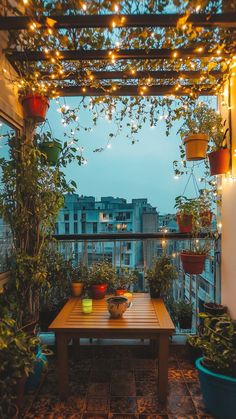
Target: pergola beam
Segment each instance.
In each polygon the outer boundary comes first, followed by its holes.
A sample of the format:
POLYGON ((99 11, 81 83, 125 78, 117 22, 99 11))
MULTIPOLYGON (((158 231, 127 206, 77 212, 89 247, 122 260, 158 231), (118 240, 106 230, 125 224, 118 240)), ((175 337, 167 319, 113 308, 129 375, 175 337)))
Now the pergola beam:
MULTIPOLYGON (((19 30, 28 29, 33 21, 38 23, 42 29, 49 27, 52 21, 56 21, 54 27, 58 29, 79 28, 98 28, 125 27, 175 27, 178 21, 183 15, 179 14, 142 14, 120 15, 109 15, 75 15, 63 16, 51 15, 47 17, 19 16, 0 16, 0 30, 19 30), (50 24, 48 19, 51 19, 50 24)), ((206 14, 200 13, 202 14, 191 14, 188 19, 188 22, 194 26, 209 27, 236 28, 236 13, 206 14)))
MULTIPOLYGON (((57 88, 55 95, 61 97, 66 96, 70 97, 77 96, 115 96, 163 96, 169 95, 180 96, 188 96, 191 91, 191 86, 186 86, 186 88, 179 88, 176 90, 175 86, 171 85, 161 86, 163 85, 155 85, 147 87, 145 91, 143 90, 141 86, 135 85, 125 85, 123 86, 116 86, 115 90, 110 89, 109 91, 105 91, 105 90, 101 88, 97 88, 76 86, 65 87, 61 88, 57 88)), ((214 89, 205 89, 198 92, 202 96, 214 95, 215 93, 214 89)))
MULTIPOLYGON (((151 49, 147 50, 143 49, 121 49, 116 51, 104 50, 67 50, 57 51, 57 54, 43 51, 14 51, 8 54, 7 56, 10 61, 18 61, 22 62, 27 61, 32 61, 32 62, 49 60, 53 58, 62 61, 80 61, 87 60, 91 61, 96 60, 113 60, 131 59, 135 60, 160 59, 174 59, 172 60, 180 59, 201 58, 218 57, 217 51, 213 52, 200 48, 179 48, 175 50, 164 48, 159 49, 151 49)), ((222 57, 229 57, 229 53, 223 52, 219 55, 222 57)))
MULTIPOLYGON (((79 71, 67 72, 61 74, 57 74, 45 72, 40 72, 41 76, 45 79, 64 80, 76 80, 80 79, 97 80, 116 80, 123 79, 121 80, 138 79, 163 79, 167 80, 172 79, 178 79, 181 77, 190 80, 194 79, 198 79, 204 75, 208 76, 208 73, 204 74, 203 71, 164 71, 166 70, 160 71, 108 71, 93 71, 88 73, 78 70, 79 71)), ((217 78, 222 78, 223 74, 225 74, 220 71, 210 71, 210 76, 217 78)))

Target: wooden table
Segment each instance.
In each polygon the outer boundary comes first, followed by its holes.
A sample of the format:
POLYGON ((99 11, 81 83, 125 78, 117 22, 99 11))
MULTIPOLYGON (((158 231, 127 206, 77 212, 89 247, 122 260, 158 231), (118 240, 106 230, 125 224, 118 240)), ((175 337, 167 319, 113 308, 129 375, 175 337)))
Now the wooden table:
POLYGON ((175 329, 168 313, 162 299, 151 299, 149 294, 139 293, 133 295, 133 301, 132 305, 124 314, 122 318, 118 319, 111 319, 107 307, 106 299, 102 300, 93 300, 93 312, 90 314, 83 314, 81 307, 81 300, 77 298, 71 298, 62 309, 50 326, 49 330, 54 331, 56 335, 58 358, 58 369, 59 393, 61 398, 67 397, 69 392, 68 367, 68 354, 67 348, 69 339, 90 338, 125 339, 147 338, 154 342, 158 342, 158 395, 161 402, 166 400, 168 385, 168 359, 169 337, 175 329))

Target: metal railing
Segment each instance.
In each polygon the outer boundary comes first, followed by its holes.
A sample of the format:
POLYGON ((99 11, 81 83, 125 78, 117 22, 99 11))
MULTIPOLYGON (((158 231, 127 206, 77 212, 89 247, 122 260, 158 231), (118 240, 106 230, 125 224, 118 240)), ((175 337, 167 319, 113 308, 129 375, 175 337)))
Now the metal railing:
POLYGON ((174 283, 171 292, 174 301, 179 301, 185 299, 193 304, 193 323, 192 332, 195 332, 197 326, 198 312, 203 310, 203 302, 207 301, 216 302, 220 302, 220 238, 210 240, 211 245, 210 250, 205 263, 205 269, 201 275, 189 275, 184 273, 180 259, 180 252, 190 247, 193 240, 203 241, 210 238, 203 233, 197 239, 188 234, 178 233, 125 233, 120 233, 76 234, 68 235, 54 235, 54 246, 63 254, 66 259, 71 259, 75 264, 81 261, 84 265, 89 266, 94 262, 101 260, 107 260, 111 262, 116 269, 125 268, 131 271, 135 270, 138 274, 138 280, 134 287, 134 291, 148 292, 148 285, 145 279, 145 274, 148 269, 152 267, 153 259, 165 253, 170 256, 178 272, 178 278, 174 283))

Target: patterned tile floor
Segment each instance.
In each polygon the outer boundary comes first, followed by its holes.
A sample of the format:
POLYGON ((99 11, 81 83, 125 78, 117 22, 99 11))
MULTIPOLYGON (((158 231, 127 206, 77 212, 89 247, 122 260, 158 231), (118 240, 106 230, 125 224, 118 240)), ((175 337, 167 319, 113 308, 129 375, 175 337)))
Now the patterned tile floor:
POLYGON ((21 418, 32 419, 62 419, 66 418, 91 419, 199 419, 211 419, 212 417, 205 411, 202 400, 197 373, 194 368, 188 361, 183 347, 172 347, 169 362, 169 395, 165 407, 158 402, 157 385, 157 361, 152 357, 148 346, 137 347, 129 347, 83 346, 80 351, 80 360, 76 361, 70 356, 70 397, 65 401, 60 401, 57 394, 56 363, 54 359, 50 359, 48 372, 36 395, 27 395, 21 418))

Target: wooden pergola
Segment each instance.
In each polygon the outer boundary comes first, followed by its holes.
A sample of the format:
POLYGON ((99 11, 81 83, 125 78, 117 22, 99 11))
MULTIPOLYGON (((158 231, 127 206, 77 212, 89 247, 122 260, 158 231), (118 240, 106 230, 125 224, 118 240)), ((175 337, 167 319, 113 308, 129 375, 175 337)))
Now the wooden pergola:
MULTIPOLYGON (((177 61, 194 60, 212 60, 231 59, 236 53, 236 13, 219 13, 210 15, 202 13, 200 14, 191 14, 188 19, 188 23, 194 27, 211 28, 219 28, 229 31, 232 35, 232 47, 230 52, 196 46, 192 47, 169 48, 125 49, 117 47, 113 49, 60 49, 56 51, 51 51, 47 49, 32 50, 28 49, 20 50, 11 50, 7 52, 7 58, 18 73, 23 77, 25 73, 22 69, 25 63, 40 65, 46 62, 50 63, 56 60, 61 65, 72 65, 71 71, 64 71, 54 74, 51 70, 39 69, 40 76, 46 81, 57 82, 56 96, 103 96, 107 95, 116 96, 159 96, 172 95, 179 96, 192 94, 192 80, 199 81, 212 77, 215 82, 201 87, 201 95, 209 95, 216 94, 216 86, 222 83, 226 72, 216 69, 206 72, 197 69, 192 71, 187 69, 175 70, 174 65, 177 61), (143 70, 125 70, 113 68, 113 62, 119 63, 140 62, 152 62, 157 69, 143 70), (86 63, 95 64, 95 68, 88 72, 83 70, 86 63), (92 81, 105 82, 105 87, 99 86, 94 87, 92 81), (169 69, 160 69, 163 61, 168 62, 169 69), (73 68, 72 63, 76 63, 77 68, 73 68), (115 86, 108 83, 115 81, 115 86)), ((40 17, 28 16, 0 16, 0 30, 15 31, 30 31, 32 26, 40 30, 52 29, 56 31, 62 29, 86 29, 137 28, 174 28, 183 16, 179 14, 106 14, 102 15, 53 15, 40 17)))

